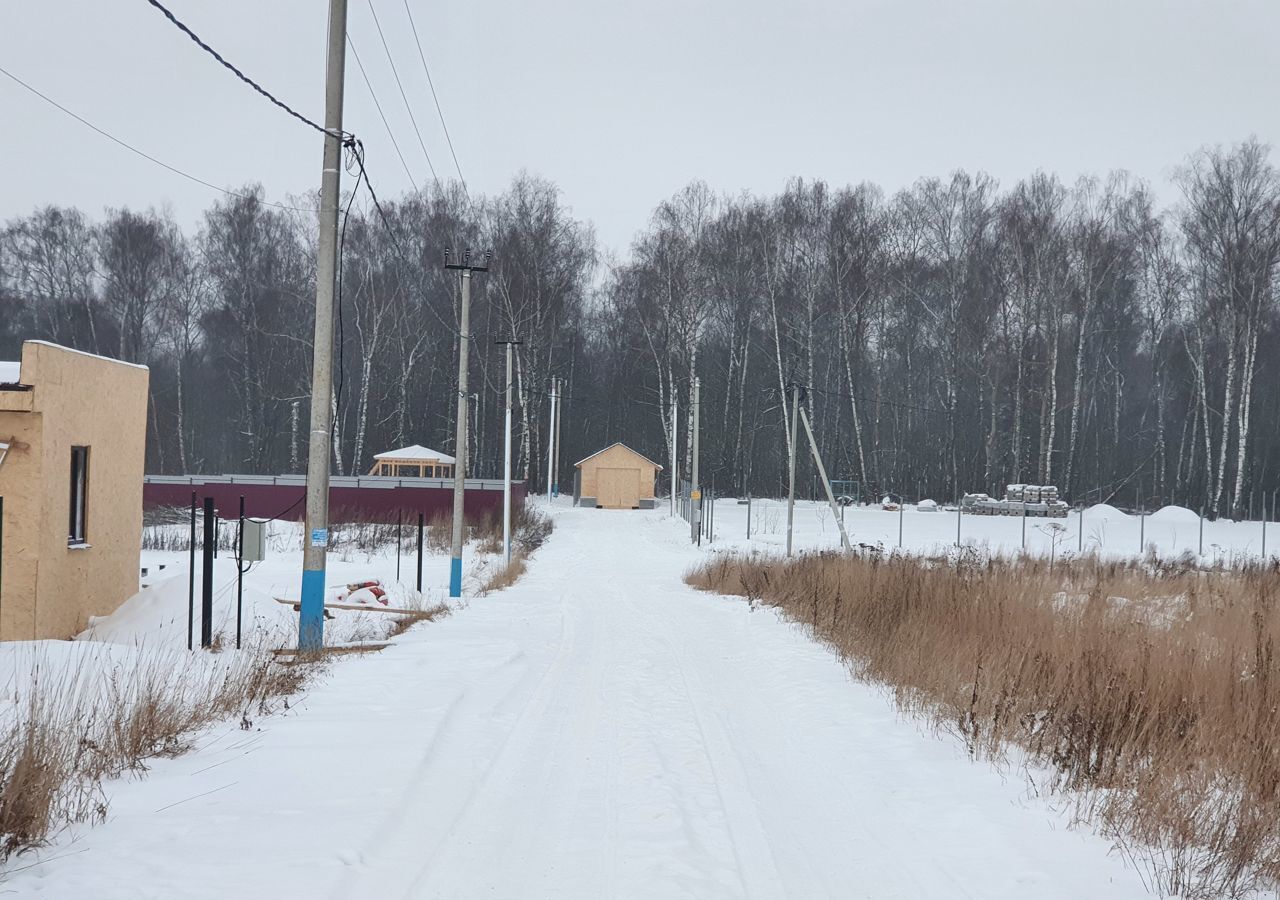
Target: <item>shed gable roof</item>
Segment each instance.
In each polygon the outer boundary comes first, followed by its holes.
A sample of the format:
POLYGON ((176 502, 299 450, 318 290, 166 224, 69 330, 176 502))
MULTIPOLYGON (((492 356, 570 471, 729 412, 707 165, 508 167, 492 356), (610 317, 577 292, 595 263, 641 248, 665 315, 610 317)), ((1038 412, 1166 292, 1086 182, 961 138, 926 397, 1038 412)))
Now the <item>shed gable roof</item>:
POLYGON ((653 461, 621 442, 617 442, 604 448, 575 463, 575 467, 580 467, 585 463, 594 458, 614 448, 620 447, 646 463, 653 466, 659 470, 663 470, 663 466, 653 461))

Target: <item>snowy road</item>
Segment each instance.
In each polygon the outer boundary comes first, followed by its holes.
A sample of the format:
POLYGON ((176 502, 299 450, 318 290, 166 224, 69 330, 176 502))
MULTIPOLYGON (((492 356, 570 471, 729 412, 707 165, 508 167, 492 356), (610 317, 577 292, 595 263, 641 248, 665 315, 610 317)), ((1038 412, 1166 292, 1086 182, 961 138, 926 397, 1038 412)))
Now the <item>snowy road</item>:
POLYGON ((1018 780, 969 761, 958 744, 898 719, 883 693, 851 681, 838 661, 796 627, 738 601, 699 594, 682 585, 681 575, 698 557, 676 524, 659 514, 561 510, 554 534, 517 587, 410 632, 382 654, 341 661, 291 714, 262 721, 248 734, 233 727, 206 735, 198 752, 157 763, 146 779, 112 785, 111 820, 43 852, 49 862, 16 872, 2 886, 21 896, 117 898, 741 898, 1095 898, 1144 896, 1142 881, 1097 837, 1071 830, 1018 780))

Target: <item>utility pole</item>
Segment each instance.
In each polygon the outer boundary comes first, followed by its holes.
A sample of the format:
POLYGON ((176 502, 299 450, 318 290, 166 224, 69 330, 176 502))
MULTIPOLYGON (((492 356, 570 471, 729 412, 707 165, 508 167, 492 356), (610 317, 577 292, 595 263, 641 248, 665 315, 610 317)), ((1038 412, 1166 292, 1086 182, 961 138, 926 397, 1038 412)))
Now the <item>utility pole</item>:
POLYGON ((297 398, 291 401, 291 433, 290 456, 290 473, 296 472, 299 467, 298 445, 300 418, 300 402, 297 398))
POLYGON ((547 474, 546 479, 547 487, 546 491, 548 506, 551 502, 554 477, 553 473, 554 463, 554 452, 556 409, 556 377, 552 375, 550 390, 550 405, 548 427, 547 452, 547 474))
POLYGON ((678 469, 678 398, 673 386, 672 393, 671 416, 671 436, 670 459, 671 496, 670 500, 671 514, 673 518, 677 515, 678 469))
POLYGON ((511 535, 512 418, 513 402, 513 351, 515 346, 523 343, 515 338, 494 343, 506 346, 506 389, 504 443, 503 531, 504 561, 506 565, 510 565, 512 556, 511 535))
POLYGON ((491 253, 486 251, 481 265, 471 265, 471 249, 465 249, 461 263, 450 263, 451 250, 445 248, 444 269, 459 271, 461 280, 461 303, 459 349, 458 394, 455 448, 454 485, 450 578, 450 598, 460 598, 462 582, 462 551, 464 528, 465 484, 467 445, 469 328, 471 280, 472 272, 488 272, 491 253))
MULTIPOLYGON (((823 484, 832 514, 840 534, 842 548, 847 551, 851 549, 848 537, 840 511, 836 503, 829 479, 822 461, 807 413, 804 408, 800 407, 799 412, 811 450, 815 466, 823 484)), ((900 497, 900 510, 902 504, 900 497)))
POLYGON ((562 394, 563 386, 563 379, 557 379, 557 396, 555 408, 555 432, 554 453, 552 470, 553 476, 552 492, 555 497, 559 497, 558 471, 562 445, 561 436, 561 424, 564 402, 562 394))
POLYGON ((691 419, 693 431, 692 442, 691 477, 691 537, 694 542, 700 543, 701 518, 701 492, 699 484, 700 428, 700 377, 694 376, 692 388, 691 419))
POLYGON ((303 566, 299 620, 299 651, 318 651, 323 645, 324 588, 327 556, 333 348, 341 160, 347 0, 330 0, 326 67, 325 126, 318 243, 316 294, 304 537, 303 566))
POLYGON ((787 519, 787 533, 786 552, 787 556, 791 556, 793 543, 793 530, 798 431, 798 413, 800 394, 800 386, 792 382, 792 402, 790 428, 789 459, 789 485, 787 519))

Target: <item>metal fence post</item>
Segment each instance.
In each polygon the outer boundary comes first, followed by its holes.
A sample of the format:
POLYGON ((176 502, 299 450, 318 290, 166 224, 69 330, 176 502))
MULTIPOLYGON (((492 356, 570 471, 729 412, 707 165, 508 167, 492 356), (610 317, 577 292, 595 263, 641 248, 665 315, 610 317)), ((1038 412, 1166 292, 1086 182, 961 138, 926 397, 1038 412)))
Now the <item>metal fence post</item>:
POLYGON ((194 612, 195 574, 195 559, 197 527, 196 523, 197 511, 197 494, 194 490, 191 496, 190 520, 189 559, 189 588, 187 650, 193 650, 194 612))
POLYGON ((201 628, 201 646, 207 648, 211 646, 213 638, 213 590, 214 576, 213 565, 216 548, 216 522, 213 497, 205 497, 203 502, 204 524, 204 541, 202 583, 201 628))
POLYGON ((1200 509, 1199 526, 1199 536, 1198 555, 1203 556, 1203 543, 1204 521, 1204 508, 1202 505, 1200 509))
POLYGON ((236 633, 236 648, 241 649, 242 641, 243 571, 244 546, 245 496, 240 494, 239 501, 239 519, 237 537, 237 552, 236 556, 237 574, 237 594, 236 633))
POLYGON ((423 576, 423 548, 424 526, 424 513, 420 512, 418 516, 417 541, 417 568, 416 589, 420 594, 422 590, 423 576))

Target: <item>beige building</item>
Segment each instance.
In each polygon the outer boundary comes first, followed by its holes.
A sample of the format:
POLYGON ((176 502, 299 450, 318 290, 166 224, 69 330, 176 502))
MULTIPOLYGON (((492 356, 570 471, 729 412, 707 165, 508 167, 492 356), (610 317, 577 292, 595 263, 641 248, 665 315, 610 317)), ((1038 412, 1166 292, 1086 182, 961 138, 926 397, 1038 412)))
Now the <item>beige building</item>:
POLYGON ((616 443, 577 463, 574 496, 576 505, 600 508, 621 509, 653 508, 655 501, 655 483, 657 474, 663 467, 621 443, 616 443))
POLYGON ((441 478, 454 478, 455 458, 420 445, 413 445, 407 447, 374 455, 375 463, 369 474, 375 476, 441 478))
POLYGON ((0 528, 0 640, 68 638, 86 627, 89 616, 107 615, 138 591, 149 371, 145 368, 38 341, 24 342, 21 363, 0 362, 0 498, 4 498, 0 528))

